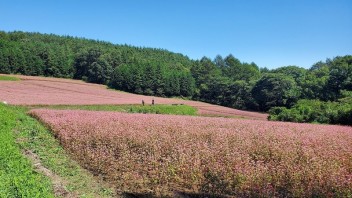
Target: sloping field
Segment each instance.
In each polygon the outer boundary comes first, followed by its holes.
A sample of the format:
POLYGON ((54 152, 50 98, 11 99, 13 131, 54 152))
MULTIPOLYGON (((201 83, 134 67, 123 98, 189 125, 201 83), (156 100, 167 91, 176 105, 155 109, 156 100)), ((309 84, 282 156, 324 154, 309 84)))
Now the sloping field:
POLYGON ((156 104, 184 104, 192 106, 198 109, 199 114, 205 115, 222 116, 232 116, 252 119, 267 120, 267 114, 243 111, 211 104, 200 102, 166 98, 145 96, 141 95, 127 93, 108 89, 103 85, 91 84, 76 80, 54 78, 23 76, 15 76, 21 79, 20 81, 0 81, 0 101, 5 101, 10 104, 19 105, 57 105, 61 104, 78 105, 109 104, 141 104, 143 99, 147 104, 150 104, 154 98, 156 104))
POLYGON ((217 194, 244 197, 350 197, 352 193, 352 127, 305 124, 222 118, 135 114, 130 114, 111 112, 100 112, 73 110, 54 110, 38 109, 31 111, 31 114, 50 126, 62 144, 82 165, 98 175, 102 175, 120 190, 135 193, 147 193, 152 192, 158 195, 171 195, 174 191, 217 194))

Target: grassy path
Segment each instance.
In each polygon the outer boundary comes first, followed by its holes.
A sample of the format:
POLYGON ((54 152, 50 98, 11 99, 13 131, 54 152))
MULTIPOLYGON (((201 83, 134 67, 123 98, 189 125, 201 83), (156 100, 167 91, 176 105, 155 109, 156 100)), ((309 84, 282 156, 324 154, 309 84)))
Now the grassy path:
POLYGON ((28 108, 20 107, 14 107, 0 104, 0 197, 111 197, 115 195, 110 188, 99 181, 97 177, 93 177, 88 171, 83 169, 74 161, 70 159, 53 135, 43 126, 37 121, 26 114, 28 108))
POLYGON ((0 107, 0 179, 0 197, 54 197, 51 185, 49 179, 41 175, 36 173, 33 168, 31 162, 22 155, 20 147, 16 143, 16 138, 13 133, 13 128, 15 128, 19 119, 13 109, 1 104, 0 107))
POLYGON ((193 107, 186 105, 169 105, 165 104, 151 105, 146 105, 144 106, 135 104, 133 105, 126 104, 128 105, 36 105, 26 106, 31 109, 36 108, 62 109, 80 110, 101 111, 113 111, 129 113, 134 113, 155 114, 159 114, 180 115, 197 115, 197 109, 193 107))

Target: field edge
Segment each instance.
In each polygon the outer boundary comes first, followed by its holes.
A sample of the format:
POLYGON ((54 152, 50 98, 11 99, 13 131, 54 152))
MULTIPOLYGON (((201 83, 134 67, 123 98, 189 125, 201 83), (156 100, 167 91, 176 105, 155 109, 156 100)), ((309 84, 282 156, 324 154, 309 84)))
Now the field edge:
MULTIPOLYGON (((87 170, 83 168, 75 161, 69 155, 61 146, 59 142, 50 131, 47 127, 34 118, 27 114, 28 109, 27 107, 13 106, 8 106, 0 104, 5 108, 10 110, 16 117, 17 122, 13 129, 15 132, 13 133, 16 140, 16 144, 22 152, 22 156, 25 156, 26 159, 32 162, 32 168, 37 169, 38 161, 33 161, 33 157, 39 160, 41 166, 51 171, 54 176, 58 176, 63 182, 65 186, 62 190, 66 190, 69 196, 80 197, 114 197, 115 193, 113 189, 100 179, 94 176, 87 170)), ((55 192, 56 182, 51 179, 52 187, 52 191, 55 192)), ((36 170, 40 175, 44 175, 40 171, 36 170)), ((55 195, 61 198, 62 194, 55 195)))

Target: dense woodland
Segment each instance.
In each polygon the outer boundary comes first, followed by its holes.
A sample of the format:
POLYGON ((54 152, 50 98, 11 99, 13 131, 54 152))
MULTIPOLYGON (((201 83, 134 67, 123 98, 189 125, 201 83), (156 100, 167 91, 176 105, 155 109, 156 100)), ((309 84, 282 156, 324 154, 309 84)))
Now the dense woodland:
POLYGON ((267 112, 271 113, 268 119, 299 122, 314 122, 352 125, 352 56, 348 55, 318 62, 307 69, 296 66, 285 66, 275 69, 260 68, 254 63, 245 63, 230 55, 223 57, 219 55, 212 59, 205 57, 199 60, 192 60, 181 54, 170 52, 166 50, 125 45, 117 45, 106 42, 68 36, 60 36, 49 34, 18 32, 0 32, 0 73, 48 76, 67 78, 81 79, 88 82, 105 84, 113 88, 135 93, 171 97, 181 97, 203 101, 240 109, 267 112))

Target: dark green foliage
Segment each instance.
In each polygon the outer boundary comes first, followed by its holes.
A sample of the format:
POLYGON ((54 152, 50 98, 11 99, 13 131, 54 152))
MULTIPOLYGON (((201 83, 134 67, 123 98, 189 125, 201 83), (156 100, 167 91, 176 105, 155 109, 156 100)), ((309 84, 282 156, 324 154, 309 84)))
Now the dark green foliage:
POLYGON ((286 75, 280 74, 266 74, 258 81, 256 83, 252 90, 252 94, 254 98, 257 102, 259 106, 259 110, 264 111, 268 111, 271 107, 280 106, 284 106, 289 107, 295 103, 299 98, 300 93, 295 81, 292 77, 286 75))
POLYGON ((292 77, 295 81, 296 83, 300 83, 301 79, 306 75, 307 71, 306 69, 296 66, 286 66, 282 67, 275 69, 269 72, 273 73, 277 73, 284 74, 284 75, 292 77))
POLYGON ((193 76, 196 82, 196 86, 199 88, 203 85, 208 83, 208 81, 209 79, 219 77, 221 74, 221 70, 209 59, 210 58, 204 57, 199 61, 194 62, 194 63, 191 69, 192 76, 193 76))
POLYGON ((189 71, 185 70, 168 69, 166 65, 149 63, 140 63, 136 64, 124 64, 115 69, 112 75, 110 86, 113 88, 135 93, 148 95, 167 96, 177 96, 192 97, 195 87, 195 83, 189 71))
POLYGON ((284 107, 277 107, 270 109, 269 113, 270 113, 269 119, 272 120, 284 121, 301 122, 313 122, 331 124, 335 124, 352 125, 352 98, 346 98, 336 102, 325 102, 317 100, 301 100, 296 103, 293 107, 289 109, 284 107))
POLYGON ((310 99, 319 99, 324 100, 326 97, 326 85, 328 78, 328 76, 323 76, 319 77, 319 72, 313 71, 311 71, 304 76, 299 83, 301 90, 301 98, 310 99))
POLYGON ((299 122, 312 122, 334 124, 352 125, 352 86, 351 82, 352 76, 352 56, 348 55, 343 57, 336 57, 333 59, 328 59, 324 62, 320 61, 313 65, 309 70, 305 71, 297 67, 286 67, 284 70, 280 68, 273 71, 287 74, 296 79, 297 85, 301 93, 300 99, 306 99, 304 100, 300 100, 291 108, 278 107, 273 108, 269 111, 271 120, 275 120, 299 122))
POLYGON ((258 104, 257 103, 253 97, 251 91, 253 86, 252 84, 253 82, 240 81, 236 81, 230 85, 230 90, 232 94, 230 96, 230 106, 241 109, 245 109, 254 110, 258 108, 258 104))
POLYGON ((250 81, 251 80, 256 80, 260 78, 260 74, 258 66, 254 63, 249 63, 251 64, 246 63, 242 63, 232 55, 230 53, 230 55, 226 57, 224 61, 225 63, 225 67, 222 67, 222 71, 225 76, 235 81, 238 80, 250 81))
POLYGON ((196 61, 191 69, 192 74, 196 82, 196 86, 195 93, 193 98, 212 103, 236 108, 243 109, 256 109, 257 105, 251 94, 253 82, 261 76, 258 67, 253 63, 249 64, 247 63, 242 63, 237 59, 231 55, 228 56, 224 59, 219 55, 212 61, 204 56, 200 61, 196 61))
POLYGON ((341 91, 343 90, 347 90, 351 91, 352 89, 352 56, 346 56, 344 57, 337 57, 333 60, 328 60, 327 63, 328 64, 330 68, 329 77, 326 85, 328 93, 329 91, 328 99, 331 100, 336 100, 341 97, 341 91))

